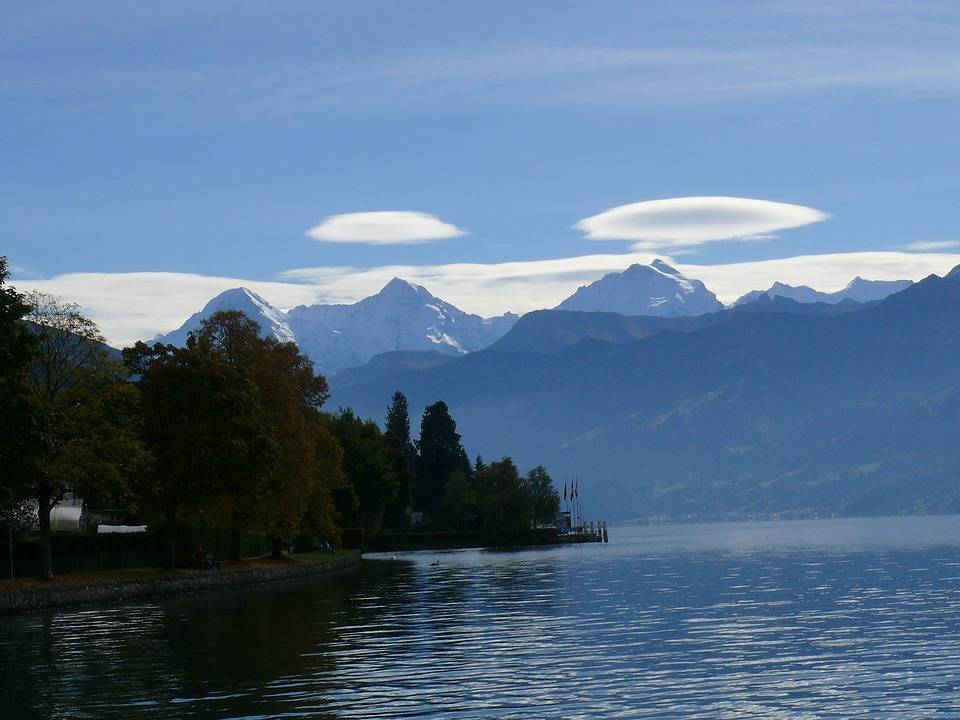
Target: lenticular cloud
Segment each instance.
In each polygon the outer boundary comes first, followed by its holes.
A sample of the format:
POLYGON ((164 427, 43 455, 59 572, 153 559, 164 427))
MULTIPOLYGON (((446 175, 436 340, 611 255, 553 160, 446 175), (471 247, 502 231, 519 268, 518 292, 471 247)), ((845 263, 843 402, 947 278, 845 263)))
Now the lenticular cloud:
POLYGON ((414 244, 458 237, 467 234, 464 230, 443 221, 432 214, 414 211, 376 211, 340 214, 327 217, 321 223, 307 231, 307 235, 316 240, 327 242, 376 244, 414 244))
POLYGON ((799 227, 824 220, 829 217, 826 213, 806 206, 756 199, 728 197, 684 197, 640 202, 619 206, 579 221, 574 227, 584 232, 589 240, 629 240, 637 242, 641 248, 697 245, 714 241, 759 239, 775 231, 799 227))

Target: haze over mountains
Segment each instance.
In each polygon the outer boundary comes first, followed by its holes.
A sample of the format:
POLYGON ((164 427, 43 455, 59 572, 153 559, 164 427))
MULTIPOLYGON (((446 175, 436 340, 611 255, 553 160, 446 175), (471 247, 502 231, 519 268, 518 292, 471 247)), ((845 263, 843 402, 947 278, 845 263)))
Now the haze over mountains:
POLYGON ((772 297, 783 297, 803 303, 815 303, 819 302, 835 304, 848 299, 860 303, 866 303, 880 300, 911 285, 913 281, 907 280, 884 281, 868 280, 857 276, 844 289, 831 293, 821 292, 807 286, 792 286, 777 282, 765 291, 757 290, 749 292, 734 302, 734 306, 752 302, 763 296, 772 297))
POLYGON ((295 339, 323 372, 333 373, 331 407, 352 407, 361 415, 380 419, 387 400, 397 388, 407 394, 414 422, 425 406, 441 398, 449 404, 470 453, 507 453, 523 466, 545 463, 556 476, 579 475, 593 512, 609 518, 898 513, 960 511, 960 450, 954 436, 960 413, 960 269, 916 283, 855 280, 841 292, 825 293, 778 284, 724 309, 709 290, 663 263, 612 274, 578 291, 556 309, 486 320, 463 312, 417 286, 394 279, 380 293, 352 305, 317 305, 281 312, 254 293, 239 288, 218 296, 167 340, 178 341, 205 316, 226 307, 244 310, 277 339, 295 339), (628 309, 631 314, 561 309, 570 306, 628 309))
MULTIPOLYGON (((233 288, 213 298, 178 329, 155 339, 176 344, 185 344, 188 333, 198 328, 202 320, 220 310, 240 310, 259 323, 265 336, 295 341, 321 372, 333 374, 362 366, 381 353, 429 351, 452 357, 483 349, 500 340, 519 319, 512 313, 486 319, 465 312, 431 294, 427 289, 395 277, 379 293, 353 304, 297 306, 285 313, 248 288, 233 288)), ((539 339, 552 349, 553 343, 568 344, 569 338, 594 337, 601 340, 624 336, 634 340, 668 329, 692 329, 719 321, 709 315, 723 311, 724 306, 700 280, 690 279, 659 258, 648 265, 635 264, 620 273, 611 273, 577 290, 555 308, 555 312, 603 312, 613 314, 603 322, 592 318, 587 329, 575 314, 558 323, 553 316, 548 338, 539 339), (677 323, 662 322, 670 318, 697 318, 677 323), (570 325, 566 331, 559 330, 564 322, 570 325)), ((759 298, 792 298, 804 303, 831 303, 843 311, 858 307, 857 303, 877 300, 910 284, 906 281, 885 282, 856 279, 839 293, 822 293, 806 287, 796 288, 778 283, 766 291, 754 291, 734 303, 758 312, 777 309, 754 301, 759 298), (843 300, 854 302, 853 306, 842 305, 843 300)), ((542 310, 525 315, 526 332, 505 341, 501 349, 519 342, 526 348, 535 342, 531 327, 540 322, 542 310)), ((378 373, 397 360, 397 356, 379 363, 378 373)), ((807 312, 821 312, 811 306, 807 312)))
POLYGON ((527 315, 495 346, 430 368, 389 373, 345 387, 333 381, 333 402, 378 419, 388 395, 398 388, 408 395, 413 417, 427 404, 441 398, 449 404, 470 452, 507 452, 523 466, 544 462, 558 475, 580 475, 592 512, 612 518, 663 516, 723 517, 756 514, 868 514, 960 511, 960 448, 955 440, 960 411, 960 273, 958 269, 945 278, 931 277, 877 303, 841 312, 782 299, 776 313, 730 310, 696 318, 630 318, 602 313, 548 311, 527 315))

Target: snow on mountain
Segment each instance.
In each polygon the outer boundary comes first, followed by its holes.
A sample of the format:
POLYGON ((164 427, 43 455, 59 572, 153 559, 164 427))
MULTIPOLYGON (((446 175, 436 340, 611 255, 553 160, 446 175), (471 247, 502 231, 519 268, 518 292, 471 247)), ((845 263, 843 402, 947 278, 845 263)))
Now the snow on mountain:
POLYGON ((216 296, 199 312, 190 317, 178 330, 156 337, 160 341, 183 345, 188 333, 199 328, 201 320, 221 310, 241 310, 261 325, 264 336, 272 336, 282 341, 294 341, 314 362, 319 371, 330 374, 367 363, 373 356, 386 352, 401 350, 432 350, 449 355, 459 355, 481 349, 498 339, 512 327, 519 317, 511 313, 487 319, 464 312, 429 293, 425 288, 394 277, 378 294, 352 304, 298 306, 285 313, 274 307, 257 294, 244 288, 233 289, 216 296))
POLYGON ((302 350, 320 366, 332 372, 361 365, 380 353, 398 350, 432 350, 450 355, 458 355, 484 348, 506 333, 518 318, 512 313, 489 319, 466 313, 434 296, 421 286, 394 277, 378 294, 351 305, 326 305, 298 306, 288 313, 288 320, 302 350))
POLYGON ((821 302, 836 304, 848 299, 863 303, 881 300, 910 286, 913 282, 909 280, 884 281, 880 280, 868 280, 857 276, 844 289, 831 293, 821 292, 807 286, 792 286, 776 281, 769 289, 751 291, 734 302, 734 306, 752 302, 762 295, 770 297, 785 297, 801 303, 812 303, 821 302))
POLYGON ((227 290, 210 300, 201 310, 188 318, 180 328, 167 334, 156 336, 155 340, 176 345, 184 345, 190 332, 200 329, 201 321, 220 311, 235 310, 241 311, 260 325, 263 337, 273 337, 282 342, 294 340, 294 335, 287 322, 284 313, 272 305, 258 294, 243 287, 227 290))
POLYGON ((580 287, 576 292, 558 305, 555 309, 594 312, 610 312, 625 315, 641 315, 667 317, 699 315, 723 310, 723 306, 713 293, 707 289, 701 281, 688 278, 662 260, 656 259, 649 265, 634 264, 622 272, 609 274, 589 285, 580 287))

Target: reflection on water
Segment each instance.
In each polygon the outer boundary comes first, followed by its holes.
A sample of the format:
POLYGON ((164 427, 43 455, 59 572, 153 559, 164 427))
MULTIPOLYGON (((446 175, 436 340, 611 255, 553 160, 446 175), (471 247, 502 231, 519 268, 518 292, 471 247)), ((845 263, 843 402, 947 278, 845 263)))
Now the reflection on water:
POLYGON ((382 556, 341 577, 268 586, 251 591, 210 593, 159 602, 54 612, 0 621, 0 717, 100 718, 105 717, 519 718, 656 717, 958 717, 960 687, 960 517, 685 526, 615 530, 609 544, 508 552, 462 551, 382 556))

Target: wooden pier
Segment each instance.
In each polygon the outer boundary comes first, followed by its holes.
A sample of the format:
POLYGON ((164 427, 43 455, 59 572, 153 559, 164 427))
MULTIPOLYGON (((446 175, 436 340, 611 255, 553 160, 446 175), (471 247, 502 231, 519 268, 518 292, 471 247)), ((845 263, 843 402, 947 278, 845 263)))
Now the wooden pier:
POLYGON ((581 520, 575 524, 571 522, 570 513, 561 513, 557 523, 558 539, 564 543, 608 542, 607 521, 591 521, 581 520))

